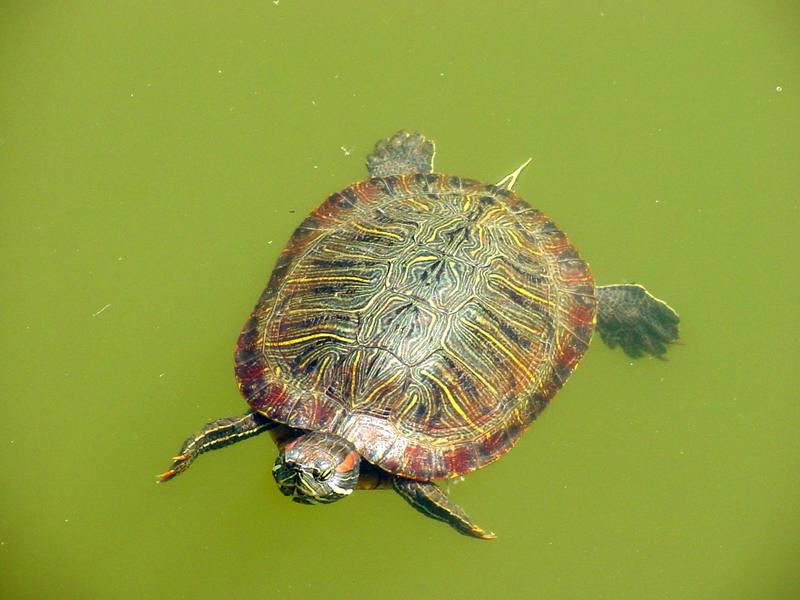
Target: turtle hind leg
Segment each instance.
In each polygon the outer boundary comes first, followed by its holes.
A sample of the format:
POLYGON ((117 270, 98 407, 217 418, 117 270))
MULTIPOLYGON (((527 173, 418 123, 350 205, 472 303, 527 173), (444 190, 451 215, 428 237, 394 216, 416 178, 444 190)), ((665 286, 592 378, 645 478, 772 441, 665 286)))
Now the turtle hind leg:
POLYGON ((408 173, 431 173, 433 169, 433 160, 435 152, 435 143, 419 133, 402 130, 390 137, 377 142, 373 150, 367 157, 366 166, 371 177, 380 177, 408 173))
POLYGON ((612 348, 619 345, 627 355, 633 358, 641 357, 646 353, 662 359, 670 343, 677 341, 679 319, 678 315, 671 307, 648 292, 643 286, 634 284, 621 284, 597 287, 599 304, 597 319, 597 328, 603 341, 612 348))
POLYGON ((162 482, 169 480, 186 470, 199 455, 210 450, 214 450, 253 436, 276 426, 277 424, 255 411, 250 411, 244 415, 236 417, 217 419, 208 423, 199 431, 188 438, 182 445, 178 455, 174 457, 171 468, 158 476, 158 481, 162 482))
POLYGON ((484 530, 472 521, 462 508, 452 501, 438 486, 431 482, 418 481, 395 475, 392 480, 393 488, 418 511, 427 516, 447 523, 463 534, 480 539, 489 540, 497 538, 494 533, 484 530))

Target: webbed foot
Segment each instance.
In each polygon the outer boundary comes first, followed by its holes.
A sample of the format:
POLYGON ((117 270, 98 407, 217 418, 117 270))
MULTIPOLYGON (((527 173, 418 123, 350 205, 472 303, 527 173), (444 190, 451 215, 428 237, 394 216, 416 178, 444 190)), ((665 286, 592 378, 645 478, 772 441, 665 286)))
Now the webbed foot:
POLYGON ((433 169, 433 160, 435 153, 435 146, 433 142, 421 134, 416 132, 401 130, 389 138, 379 140, 372 151, 368 156, 366 162, 370 177, 381 177, 406 173, 431 173, 433 169))
POLYGON ((610 347, 615 348, 618 344, 627 355, 633 358, 641 357, 646 353, 662 359, 669 345, 677 340, 679 319, 678 314, 667 304, 649 293, 643 286, 635 284, 620 284, 598 287, 599 305, 597 319, 597 328, 603 341, 610 347))

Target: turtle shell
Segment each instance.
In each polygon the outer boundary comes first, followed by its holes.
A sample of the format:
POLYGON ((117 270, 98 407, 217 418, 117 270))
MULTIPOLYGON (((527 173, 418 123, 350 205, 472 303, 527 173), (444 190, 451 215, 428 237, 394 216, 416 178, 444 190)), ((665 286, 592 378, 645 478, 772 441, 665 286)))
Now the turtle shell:
POLYGON ((351 441, 366 460, 392 473, 422 480, 445 478, 473 471, 505 454, 570 375, 587 348, 593 328, 597 301, 591 270, 553 222, 510 191, 471 180, 439 174, 406 174, 366 179, 330 196, 298 227, 281 254, 268 285, 244 327, 237 346, 236 371, 239 387, 251 407, 272 419, 295 428, 335 433, 351 441))

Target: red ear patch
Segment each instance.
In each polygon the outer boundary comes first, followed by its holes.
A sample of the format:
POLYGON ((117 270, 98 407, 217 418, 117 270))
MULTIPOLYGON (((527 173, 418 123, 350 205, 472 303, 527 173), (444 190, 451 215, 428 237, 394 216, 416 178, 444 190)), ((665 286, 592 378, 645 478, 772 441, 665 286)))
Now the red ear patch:
POLYGON ((292 440, 286 444, 283 448, 284 451, 288 451, 290 449, 297 443, 300 438, 299 437, 292 440))
POLYGON ((340 464, 336 466, 335 471, 339 473, 343 473, 352 471, 357 463, 360 461, 360 455, 354 451, 350 452, 340 464))

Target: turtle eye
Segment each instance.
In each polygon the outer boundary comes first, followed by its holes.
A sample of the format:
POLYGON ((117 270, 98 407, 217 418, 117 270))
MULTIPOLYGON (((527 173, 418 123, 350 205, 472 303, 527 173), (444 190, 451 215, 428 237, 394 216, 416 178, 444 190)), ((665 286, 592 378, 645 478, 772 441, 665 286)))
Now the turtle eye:
POLYGON ((333 471, 332 467, 327 466, 319 469, 314 472, 314 476, 317 481, 324 481, 328 480, 331 476, 333 471))

